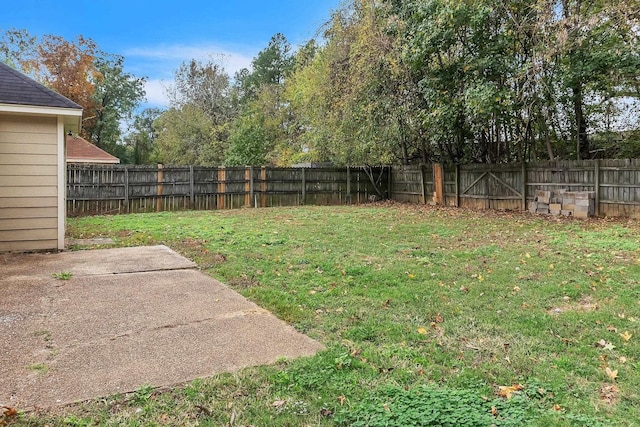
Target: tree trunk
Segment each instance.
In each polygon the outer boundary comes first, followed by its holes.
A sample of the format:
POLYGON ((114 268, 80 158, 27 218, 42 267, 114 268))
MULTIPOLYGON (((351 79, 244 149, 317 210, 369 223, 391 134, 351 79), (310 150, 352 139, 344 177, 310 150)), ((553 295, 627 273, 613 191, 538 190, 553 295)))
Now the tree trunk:
POLYGON ((583 109, 583 99, 582 86, 578 83, 572 87, 574 108, 576 131, 576 140, 577 160, 585 159, 589 157, 589 144, 587 132, 587 125, 583 109))

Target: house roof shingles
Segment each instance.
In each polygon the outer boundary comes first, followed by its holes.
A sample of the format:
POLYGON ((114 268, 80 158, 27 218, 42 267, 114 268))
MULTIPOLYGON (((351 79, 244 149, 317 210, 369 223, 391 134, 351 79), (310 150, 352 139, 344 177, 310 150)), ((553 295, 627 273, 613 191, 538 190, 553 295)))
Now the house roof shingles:
POLYGON ((117 157, 113 156, 82 138, 68 135, 66 137, 66 155, 68 163, 120 163, 120 161, 117 157))
POLYGON ((82 109, 80 105, 49 89, 34 80, 15 70, 9 66, 0 62, 0 104, 9 104, 59 108, 82 109))

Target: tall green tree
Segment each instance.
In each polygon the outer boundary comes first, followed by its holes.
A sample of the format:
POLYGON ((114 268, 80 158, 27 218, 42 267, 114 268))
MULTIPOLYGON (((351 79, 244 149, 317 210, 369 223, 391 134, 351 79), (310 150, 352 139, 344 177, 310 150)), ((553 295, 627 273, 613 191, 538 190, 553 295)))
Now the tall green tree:
POLYGON ((154 125, 158 133, 156 144, 155 158, 161 162, 171 164, 190 164, 213 165, 223 164, 228 144, 230 123, 235 116, 234 96, 228 74, 221 66, 213 62, 203 62, 192 60, 181 65, 175 72, 175 83, 169 94, 172 106, 155 121, 154 125))
POLYGON ((155 108, 148 108, 135 115, 127 134, 124 138, 125 145, 127 146, 130 153, 130 163, 139 165, 155 163, 154 152, 158 133, 154 123, 158 117, 162 114, 162 110, 155 108))
POLYGON ((146 79, 136 77, 130 73, 126 73, 123 68, 124 58, 116 55, 102 55, 94 60, 95 69, 99 73, 92 96, 92 104, 85 113, 91 120, 92 126, 85 125, 86 131, 91 141, 100 147, 110 152, 114 152, 119 149, 118 145, 121 141, 121 127, 123 122, 132 118, 135 110, 143 100, 145 95, 144 84, 146 79))
POLYGON ((219 165, 223 162, 226 138, 219 138, 217 134, 219 130, 212 122, 207 114, 201 109, 189 103, 180 109, 171 108, 163 113, 153 124, 158 133, 155 143, 154 159, 158 162, 173 165, 219 165))
POLYGON ((239 105, 239 114, 231 126, 230 154, 226 164, 237 164, 260 165, 266 164, 289 165, 292 161, 289 133, 293 126, 290 108, 283 96, 286 81, 294 66, 294 57, 291 51, 291 47, 285 36, 279 33, 272 37, 267 47, 260 52, 252 62, 252 70, 241 70, 236 76, 236 89, 239 105))
POLYGON ((277 32, 270 40, 266 48, 259 52, 257 56, 252 60, 252 70, 245 69, 238 72, 235 79, 240 93, 241 103, 245 104, 258 96, 261 87, 269 85, 282 85, 293 68, 293 58, 291 46, 283 34, 277 32))
POLYGON ((230 81, 229 76, 222 66, 212 61, 204 62, 195 60, 191 60, 180 65, 174 76, 174 87, 169 93, 172 106, 178 108, 190 105, 198 108, 208 116, 214 125, 220 125, 226 123, 234 114, 230 81))

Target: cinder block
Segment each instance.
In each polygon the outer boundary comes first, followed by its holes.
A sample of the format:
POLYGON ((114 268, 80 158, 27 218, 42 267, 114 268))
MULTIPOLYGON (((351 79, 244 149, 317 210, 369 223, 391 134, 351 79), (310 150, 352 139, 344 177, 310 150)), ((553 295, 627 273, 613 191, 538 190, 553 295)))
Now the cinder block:
POLYGON ((590 211, 590 210, 589 206, 576 205, 574 211, 576 214, 580 212, 580 213, 584 213, 583 212, 588 214, 590 211))
POLYGON ((564 210, 568 210, 573 211, 575 208, 575 204, 573 203, 569 204, 565 203, 562 204, 562 209, 564 210))
POLYGON ((540 203, 549 204, 550 202, 551 195, 551 191, 547 191, 539 190, 537 191, 536 192, 536 200, 540 203))
POLYGON ((584 191, 586 192, 576 192, 575 194, 575 198, 576 200, 583 199, 595 199, 595 192, 590 192, 584 191))
POLYGON ((587 199, 576 199, 575 202, 575 206, 577 207, 579 206, 584 207, 584 206, 588 207, 594 203, 593 200, 587 199))
POLYGON ((536 213, 537 206, 537 202, 533 201, 529 201, 528 204, 528 211, 531 213, 536 213))
POLYGON ((559 203, 553 203, 549 205, 550 212, 551 211, 558 211, 558 212, 562 209, 562 205, 559 203))

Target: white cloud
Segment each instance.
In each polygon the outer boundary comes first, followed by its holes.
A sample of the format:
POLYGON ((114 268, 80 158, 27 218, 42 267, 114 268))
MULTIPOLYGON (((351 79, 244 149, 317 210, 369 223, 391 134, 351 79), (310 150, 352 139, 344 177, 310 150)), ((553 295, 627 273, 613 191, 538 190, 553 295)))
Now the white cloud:
POLYGON ((157 107, 164 108, 168 107, 169 103, 166 93, 165 89, 170 83, 166 81, 158 79, 149 79, 145 84, 146 98, 146 102, 147 106, 157 107))
POLYGON ((250 68, 252 59, 255 54, 230 50, 214 45, 177 45, 161 45, 149 47, 138 47, 129 49, 124 52, 125 57, 130 61, 140 64, 147 64, 155 67, 160 66, 160 69, 156 68, 154 69, 165 74, 174 70, 183 62, 193 59, 204 61, 205 60, 211 60, 221 64, 228 73, 232 76, 236 72, 243 68, 250 68))
POLYGON ((231 78, 238 71, 244 68, 250 68, 252 59, 259 50, 257 48, 255 54, 230 50, 214 45, 189 45, 177 44, 169 45, 164 44, 154 46, 130 48, 123 52, 126 59, 129 70, 136 75, 148 77, 145 85, 146 101, 142 107, 157 107, 166 108, 170 104, 166 95, 166 88, 172 84, 174 71, 183 63, 192 59, 203 61, 212 61, 221 65, 231 78))

